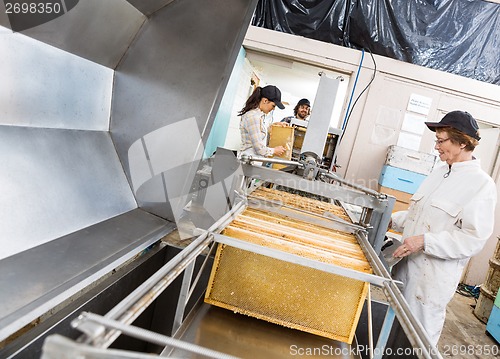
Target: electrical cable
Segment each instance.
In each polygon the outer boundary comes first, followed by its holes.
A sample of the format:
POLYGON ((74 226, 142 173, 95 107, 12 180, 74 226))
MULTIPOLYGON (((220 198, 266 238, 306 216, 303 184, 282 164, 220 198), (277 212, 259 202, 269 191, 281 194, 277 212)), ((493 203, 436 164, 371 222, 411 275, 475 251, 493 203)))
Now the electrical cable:
POLYGON ((364 58, 364 54, 365 52, 363 48, 360 62, 358 66, 357 72, 351 93, 351 94, 346 111, 346 112, 341 128, 342 132, 343 131, 346 125, 346 124, 351 106, 352 101, 357 84, 357 83, 362 66, 364 58))
MULTIPOLYGON (((346 110, 346 114, 341 128, 342 132, 338 141, 338 146, 342 140, 346 130, 350 117, 355 106, 362 95, 370 86, 374 80, 376 75, 377 69, 377 65, 375 60, 373 54, 369 48, 367 49, 370 53, 374 66, 374 70, 371 78, 369 82, 364 89, 363 89, 354 102, 351 109, 350 104, 352 100, 357 83, 358 78, 362 64, 364 56, 364 48, 362 48, 362 57, 359 64, 357 73, 355 81, 347 109, 346 110)), ((333 168, 336 168, 336 155, 333 161, 333 168)))
POLYGON ((346 130, 349 120, 350 117, 358 101, 366 90, 368 89, 374 80, 376 75, 377 69, 376 61, 375 60, 373 54, 369 48, 368 49, 368 50, 371 56, 374 65, 374 69, 371 80, 369 82, 366 86, 357 97, 352 107, 349 112, 348 114, 346 111, 345 127, 343 123, 342 133, 340 138, 340 142, 341 141, 346 130))

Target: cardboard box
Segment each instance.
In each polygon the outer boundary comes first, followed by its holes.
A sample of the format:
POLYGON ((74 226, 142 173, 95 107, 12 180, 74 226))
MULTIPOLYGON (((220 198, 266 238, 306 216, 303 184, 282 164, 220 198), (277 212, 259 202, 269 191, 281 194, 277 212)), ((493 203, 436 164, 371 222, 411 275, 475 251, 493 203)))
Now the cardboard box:
POLYGON ((396 198, 396 202, 392 211, 395 212, 409 209, 410 201, 412 194, 396 190, 382 186, 379 186, 379 190, 378 191, 385 194, 393 196, 396 198))

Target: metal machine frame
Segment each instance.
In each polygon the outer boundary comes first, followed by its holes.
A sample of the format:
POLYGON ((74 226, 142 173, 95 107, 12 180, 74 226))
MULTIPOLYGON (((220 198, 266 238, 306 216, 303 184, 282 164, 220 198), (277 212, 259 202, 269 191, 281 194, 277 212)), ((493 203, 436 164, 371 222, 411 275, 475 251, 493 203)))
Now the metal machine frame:
MULTIPOLYGON (((328 172, 317 172, 317 177, 334 183, 308 180, 289 173, 243 163, 243 175, 236 175, 233 182, 232 208, 209 228, 195 230, 196 239, 104 316, 84 312, 71 324, 84 333, 76 343, 59 335, 49 336, 45 341, 42 359, 58 359, 83 355, 87 358, 156 358, 160 356, 108 348, 121 333, 166 347, 164 354, 175 348, 215 358, 234 358, 231 356, 175 339, 186 320, 186 306, 209 258, 218 243, 222 243, 273 258, 368 282, 382 289, 387 298, 389 305, 377 343, 370 342, 371 358, 381 358, 396 316, 419 358, 443 358, 432 346, 424 330, 412 314, 398 287, 401 283, 394 281, 378 256, 381 243, 380 237, 387 227, 394 199, 365 188, 349 184, 328 172), (357 223, 352 224, 337 218, 315 216, 313 221, 322 226, 348 231, 354 234, 372 267, 375 274, 367 274, 249 243, 219 234, 234 218, 248 207, 259 207, 300 219, 301 213, 275 202, 259 200, 248 194, 248 184, 256 179, 331 198, 333 200, 364 207, 357 223), (183 277, 171 337, 136 327, 131 325, 148 306, 182 273, 183 277), (194 261, 208 249, 210 251, 198 272, 194 272, 194 261)), ((297 165, 296 162, 273 160, 282 164, 297 165)), ((260 161, 256 158, 245 158, 243 162, 260 161)), ((302 167, 307 178, 307 164, 301 163, 302 167)), ((372 305, 368 297, 368 309, 372 305)))

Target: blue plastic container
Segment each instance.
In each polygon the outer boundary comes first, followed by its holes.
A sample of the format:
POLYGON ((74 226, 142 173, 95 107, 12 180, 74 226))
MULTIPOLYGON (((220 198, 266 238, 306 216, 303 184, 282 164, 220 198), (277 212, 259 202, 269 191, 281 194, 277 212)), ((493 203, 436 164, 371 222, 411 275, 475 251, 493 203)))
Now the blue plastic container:
POLYGON ((495 305, 493 307, 487 323, 486 330, 497 342, 498 343, 500 343, 500 308, 495 305))
POLYGON ((426 175, 395 167, 387 165, 384 165, 379 179, 379 184, 383 186, 407 193, 414 194, 420 185, 426 177, 426 175))

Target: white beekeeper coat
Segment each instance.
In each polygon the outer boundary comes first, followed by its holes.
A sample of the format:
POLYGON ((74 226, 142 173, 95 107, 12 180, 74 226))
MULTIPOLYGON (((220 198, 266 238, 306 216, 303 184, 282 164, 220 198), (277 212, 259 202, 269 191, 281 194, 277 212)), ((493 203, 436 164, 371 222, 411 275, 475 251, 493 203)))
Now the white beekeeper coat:
POLYGON ((416 235, 424 234, 424 250, 410 255, 394 267, 394 277, 405 284, 403 294, 408 303, 413 314, 420 321, 427 333, 432 344, 436 347, 444 324, 447 305, 452 298, 461 278, 463 270, 469 258, 481 251, 487 240, 492 235, 494 223, 494 213, 497 196, 495 183, 481 168, 478 160, 453 163, 450 173, 448 164, 437 167, 424 181, 411 199, 411 205, 408 211, 397 212, 393 214, 393 228, 403 232, 403 239, 416 235))

